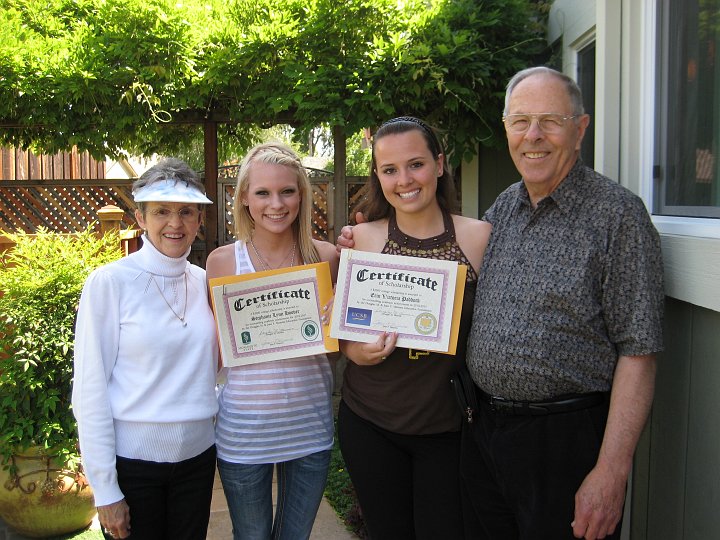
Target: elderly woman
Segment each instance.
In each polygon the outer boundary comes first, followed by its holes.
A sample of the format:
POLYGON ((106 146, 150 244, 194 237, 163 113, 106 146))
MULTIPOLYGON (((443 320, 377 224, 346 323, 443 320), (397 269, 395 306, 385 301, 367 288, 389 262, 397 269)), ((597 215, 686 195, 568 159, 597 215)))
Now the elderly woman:
POLYGON ((95 270, 86 281, 80 301, 75 340, 75 374, 72 404, 78 424, 82 460, 91 485, 106 538, 161 539, 205 540, 208 523, 216 460, 213 418, 217 411, 215 388, 217 349, 214 320, 207 301, 205 271, 186 260, 203 218, 202 205, 210 203, 196 174, 181 160, 167 159, 148 170, 133 185, 136 221, 144 231, 142 248, 134 254, 95 270))

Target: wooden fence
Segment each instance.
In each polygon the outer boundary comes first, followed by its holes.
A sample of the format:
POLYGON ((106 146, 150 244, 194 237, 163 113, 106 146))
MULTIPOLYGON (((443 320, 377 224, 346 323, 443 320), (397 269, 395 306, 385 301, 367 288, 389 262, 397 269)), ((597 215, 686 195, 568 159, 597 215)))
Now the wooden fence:
MULTIPOLYGON (((35 233, 40 226, 51 231, 63 233, 75 233, 92 225, 97 232, 101 231, 97 211, 106 206, 116 206, 122 213, 119 225, 123 230, 136 228, 133 212, 134 208, 131 192, 132 180, 108 179, 81 179, 77 180, 55 179, 39 180, 0 180, 0 231, 35 233)), ((313 189, 313 233, 316 238, 328 240, 328 221, 332 215, 333 187, 332 176, 322 175, 310 171, 311 182, 313 189)), ((218 242, 222 245, 232 242, 232 206, 236 171, 231 167, 223 167, 218 176, 218 194, 223 194, 223 206, 218 208, 218 242)), ((207 255, 204 230, 201 228, 190 257, 191 262, 204 266, 207 255)), ((347 177, 348 211, 353 208, 357 200, 359 191, 366 181, 366 177, 347 177)))
POLYGON ((80 152, 75 148, 68 152, 61 152, 54 155, 37 155, 31 151, 8 147, 2 147, 0 151, 0 180, 59 179, 69 180, 92 179, 98 179, 105 178, 105 162, 95 160, 86 152, 80 152))
MULTIPOLYGON (((121 229, 121 224, 124 212, 120 209, 114 206, 107 206, 99 210, 97 214, 97 220, 99 224, 99 235, 111 230, 119 230, 120 236, 120 246, 125 256, 139 249, 141 231, 138 229, 121 229)), ((15 244, 10 238, 0 233, 0 258, 2 258, 3 253, 12 248, 15 244)), ((70 235, 75 233, 64 233, 70 235)))
MULTIPOLYGON (((313 191, 313 201, 312 222, 313 236, 318 239, 328 240, 334 243, 334 239, 328 238, 328 223, 332 221, 333 211, 333 180, 332 173, 307 167, 306 169, 313 191)), ((218 216, 219 231, 217 237, 220 245, 225 245, 234 241, 232 212, 236 181, 239 165, 220 167, 218 171, 218 196, 223 198, 223 216, 218 216)), ((348 176, 346 181, 348 196, 347 205, 348 209, 347 216, 358 201, 360 189, 365 185, 368 177, 356 176, 348 176)))
POLYGON ((57 232, 72 233, 85 229, 93 224, 98 231, 97 211, 104 206, 113 205, 124 210, 123 228, 130 227, 135 223, 132 214, 134 206, 131 193, 131 180, 110 180, 104 179, 82 180, 16 180, 0 181, 0 230, 15 232, 22 231, 33 233, 40 227, 57 232))

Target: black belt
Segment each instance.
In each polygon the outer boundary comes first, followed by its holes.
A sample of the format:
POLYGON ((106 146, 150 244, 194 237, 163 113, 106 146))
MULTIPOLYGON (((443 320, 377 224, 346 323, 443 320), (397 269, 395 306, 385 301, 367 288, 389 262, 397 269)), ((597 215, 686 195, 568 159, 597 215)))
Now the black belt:
POLYGON ((531 402, 516 401, 490 395, 477 388, 480 401, 497 414, 523 416, 539 416, 576 411, 596 406, 605 403, 608 399, 610 393, 600 392, 560 396, 554 400, 531 402))

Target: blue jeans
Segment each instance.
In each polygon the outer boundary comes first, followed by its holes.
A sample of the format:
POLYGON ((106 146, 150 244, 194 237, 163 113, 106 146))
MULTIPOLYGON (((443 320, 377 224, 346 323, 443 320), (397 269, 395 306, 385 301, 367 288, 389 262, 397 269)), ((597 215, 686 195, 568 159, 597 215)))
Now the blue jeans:
POLYGON ((293 460, 274 464, 242 464, 232 463, 218 459, 218 469, 227 501, 233 527, 233 540, 300 540, 309 538, 324 491, 330 459, 330 449, 293 460), (277 467, 277 499, 275 517, 273 522, 272 485, 273 467, 277 467))

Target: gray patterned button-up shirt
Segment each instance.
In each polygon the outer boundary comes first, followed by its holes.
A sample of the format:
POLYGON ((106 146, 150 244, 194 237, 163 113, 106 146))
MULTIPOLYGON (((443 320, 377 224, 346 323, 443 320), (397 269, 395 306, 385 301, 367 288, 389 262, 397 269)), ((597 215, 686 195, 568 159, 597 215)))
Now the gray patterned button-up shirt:
POLYGON ((618 356, 651 354, 662 350, 663 282, 659 237, 641 199, 625 188, 585 166, 578 160, 566 179, 533 210, 523 182, 516 183, 503 192, 484 216, 494 227, 479 277, 472 326, 468 342, 467 365, 475 381, 486 393, 510 399, 534 401, 553 398, 565 394, 610 390, 618 356))

